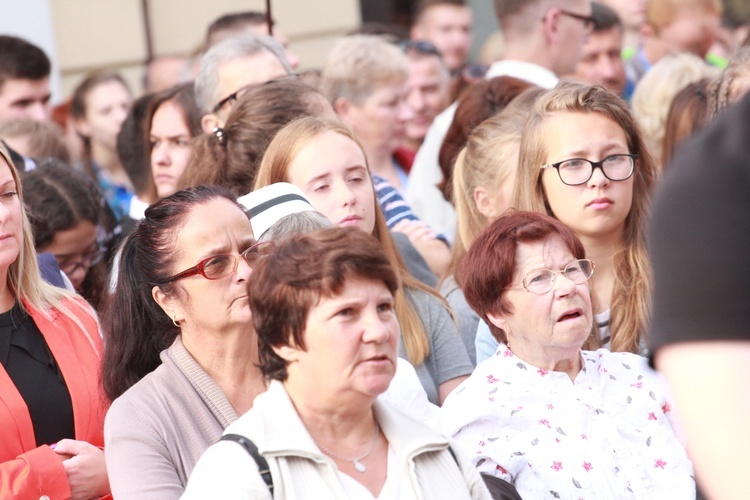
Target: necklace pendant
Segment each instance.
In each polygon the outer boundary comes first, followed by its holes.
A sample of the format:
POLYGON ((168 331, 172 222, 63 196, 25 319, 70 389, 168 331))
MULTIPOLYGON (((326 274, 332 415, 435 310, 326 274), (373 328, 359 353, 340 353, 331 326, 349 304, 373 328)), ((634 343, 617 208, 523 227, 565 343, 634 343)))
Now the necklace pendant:
POLYGON ((365 465, 364 465, 357 460, 355 459, 353 462, 354 467, 358 472, 362 473, 366 472, 366 468, 365 465))

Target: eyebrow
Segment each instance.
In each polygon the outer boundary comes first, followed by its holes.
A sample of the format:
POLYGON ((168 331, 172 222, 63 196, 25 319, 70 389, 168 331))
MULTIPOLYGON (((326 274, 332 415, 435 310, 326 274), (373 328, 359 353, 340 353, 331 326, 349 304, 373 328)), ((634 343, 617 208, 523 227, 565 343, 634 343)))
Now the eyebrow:
MULTIPOLYGON (((602 151, 604 151, 605 155, 609 155, 611 150, 622 148, 629 152, 629 148, 627 144, 623 146, 623 145, 619 143, 612 142, 606 144, 602 147, 602 151)), ((578 149, 567 153, 572 158, 584 158, 589 154, 582 149, 578 149)))

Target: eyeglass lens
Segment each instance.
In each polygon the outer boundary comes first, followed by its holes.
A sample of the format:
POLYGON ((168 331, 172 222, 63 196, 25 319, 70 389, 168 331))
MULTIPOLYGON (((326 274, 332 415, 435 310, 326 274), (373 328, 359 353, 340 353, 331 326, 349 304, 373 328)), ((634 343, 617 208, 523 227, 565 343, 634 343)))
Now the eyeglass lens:
MULTIPOLYGON (((529 291, 536 294, 540 294, 545 293, 551 289, 554 283, 556 274, 555 272, 547 269, 541 269, 533 271, 527 275, 523 282, 524 287, 529 291)), ((593 267, 590 260, 577 260, 567 265, 561 274, 571 281, 576 284, 583 284, 590 278, 593 273, 593 267)))

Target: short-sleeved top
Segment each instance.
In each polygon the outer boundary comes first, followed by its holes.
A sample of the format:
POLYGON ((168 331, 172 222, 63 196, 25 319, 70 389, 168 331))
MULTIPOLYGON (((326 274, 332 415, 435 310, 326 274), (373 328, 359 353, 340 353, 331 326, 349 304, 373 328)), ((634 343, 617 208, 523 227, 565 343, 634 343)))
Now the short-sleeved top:
MULTIPOLYGON (((422 321, 429 343, 430 353, 421 365, 414 367, 430 402, 439 406, 439 396, 438 389, 441 384, 454 378, 471 374, 473 366, 458 333, 457 327, 448 310, 438 299, 424 292, 406 288, 406 295, 422 321)), ((399 344, 399 357, 408 359, 403 340, 399 344)))
POLYGON ((725 111, 714 124, 701 131, 682 146, 670 164, 655 201, 649 236, 654 273, 654 309, 650 339, 652 356, 661 346, 684 341, 713 340, 750 340, 750 330, 750 181, 750 95, 746 95, 742 101, 725 111))

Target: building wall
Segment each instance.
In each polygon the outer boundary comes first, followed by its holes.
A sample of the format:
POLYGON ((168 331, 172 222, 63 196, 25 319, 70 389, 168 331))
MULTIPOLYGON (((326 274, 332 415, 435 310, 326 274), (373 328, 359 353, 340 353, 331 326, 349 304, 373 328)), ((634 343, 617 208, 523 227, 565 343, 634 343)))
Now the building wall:
MULTIPOLYGON (((55 59, 61 75, 61 94, 65 99, 87 73, 100 69, 112 69, 121 73, 128 81, 137 95, 143 90, 143 64, 147 57, 146 30, 144 20, 143 0, 49 0, 56 53, 51 55, 55 59)), ((327 52, 336 38, 359 25, 361 18, 359 0, 273 0, 272 13, 276 22, 289 39, 290 48, 301 58, 300 70, 320 67, 327 52)), ((207 27, 213 20, 225 13, 246 10, 265 11, 265 0, 146 0, 150 19, 153 55, 157 57, 170 55, 189 57, 199 50, 207 27)))

